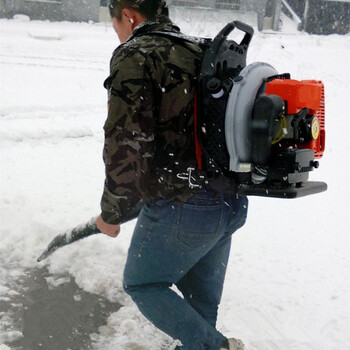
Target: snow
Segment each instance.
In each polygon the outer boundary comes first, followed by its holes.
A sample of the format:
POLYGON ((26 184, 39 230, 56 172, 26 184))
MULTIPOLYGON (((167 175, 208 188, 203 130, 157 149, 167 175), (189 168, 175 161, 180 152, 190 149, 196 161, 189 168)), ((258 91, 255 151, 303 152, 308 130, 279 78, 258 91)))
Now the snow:
MULTIPOLYGON (((350 343, 349 253, 349 195, 348 176, 350 168, 347 162, 349 119, 347 115, 350 84, 350 35, 314 36, 297 32, 289 23, 281 33, 255 33, 248 56, 248 63, 265 60, 281 72, 290 72, 294 79, 321 79, 326 85, 326 111, 327 147, 320 168, 311 175, 312 179, 328 182, 329 190, 325 193, 294 200, 251 198, 247 224, 234 237, 218 324, 219 330, 227 335, 242 338, 249 350, 336 350, 348 348, 350 343)), ((104 177, 102 158, 103 136, 102 128, 106 115, 106 92, 101 85, 107 76, 111 53, 118 44, 116 35, 110 26, 78 23, 56 23, 32 21, 19 17, 13 20, 0 19, 0 164, 0 298, 5 299, 14 292, 10 286, 24 276, 26 269, 38 267, 36 258, 55 236, 98 215, 104 177)), ((139 349, 158 350, 170 339, 145 320, 122 289, 122 275, 128 247, 135 222, 124 224, 121 233, 115 240, 100 234, 59 250, 45 262, 53 275, 68 272, 80 287, 89 292, 100 294, 124 306, 112 315, 98 333, 91 335, 96 350, 125 350, 137 345, 139 349)), ((223 23, 209 23, 202 34, 203 23, 181 19, 176 22, 187 29, 186 34, 214 36, 223 23)), ((9 349, 5 342, 22 335, 20 331, 11 326, 11 319, 0 313, 0 349, 9 349)), ((52 288, 66 281, 56 278, 49 281, 52 288)))

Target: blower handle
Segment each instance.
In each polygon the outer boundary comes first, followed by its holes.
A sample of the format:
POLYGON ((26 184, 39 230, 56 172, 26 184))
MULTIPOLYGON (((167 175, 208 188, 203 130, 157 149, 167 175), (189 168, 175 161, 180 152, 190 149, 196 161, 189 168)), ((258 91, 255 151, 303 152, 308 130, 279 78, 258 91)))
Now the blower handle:
POLYGON ((249 46, 250 43, 252 39, 254 33, 254 29, 250 26, 242 22, 238 21, 234 21, 229 23, 218 33, 218 35, 214 38, 213 43, 216 41, 219 47, 224 39, 225 40, 232 31, 236 28, 241 31, 245 33, 245 34, 239 46, 249 46))
POLYGON ((239 50, 242 54, 247 52, 250 43, 252 39, 254 33, 254 29, 250 26, 242 22, 238 21, 234 21, 227 24, 217 35, 212 41, 208 49, 203 58, 202 64, 201 77, 213 75, 216 70, 215 64, 213 65, 214 62, 216 62, 218 54, 221 50, 229 34, 236 28, 240 30, 245 33, 245 34, 240 44, 236 43, 239 50))

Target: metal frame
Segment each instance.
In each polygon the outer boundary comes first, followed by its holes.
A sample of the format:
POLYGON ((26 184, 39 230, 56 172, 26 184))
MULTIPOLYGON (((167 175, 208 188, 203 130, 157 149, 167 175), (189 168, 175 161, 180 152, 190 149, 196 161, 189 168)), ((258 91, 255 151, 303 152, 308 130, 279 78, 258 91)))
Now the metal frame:
POLYGON ((234 10, 239 11, 241 8, 241 0, 216 0, 215 3, 215 7, 219 9, 223 9, 234 10))
POLYGON ((25 0, 25 2, 30 2, 43 3, 58 4, 62 4, 63 2, 63 0, 25 0))

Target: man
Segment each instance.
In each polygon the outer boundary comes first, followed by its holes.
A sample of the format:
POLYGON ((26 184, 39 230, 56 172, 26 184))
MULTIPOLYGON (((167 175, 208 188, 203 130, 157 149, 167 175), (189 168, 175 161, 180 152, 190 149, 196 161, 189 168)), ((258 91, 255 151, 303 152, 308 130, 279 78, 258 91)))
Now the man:
POLYGON ((182 343, 178 350, 211 350, 228 349, 240 350, 245 348, 240 340, 226 338, 215 328, 229 254, 232 234, 243 225, 246 219, 248 202, 246 198, 214 191, 209 186, 196 190, 190 188, 187 183, 178 176, 189 167, 196 165, 193 133, 194 95, 203 51, 196 44, 176 39, 158 32, 179 33, 179 29, 173 25, 166 15, 165 3, 159 0, 116 0, 109 3, 114 27, 122 44, 115 50, 111 62, 111 71, 105 85, 109 92, 108 116, 104 127, 105 133, 104 159, 106 170, 106 181, 101 203, 102 213, 97 220, 98 228, 107 235, 115 237, 120 233, 120 224, 128 219, 140 202, 144 203, 137 222, 129 250, 124 273, 124 288, 144 315, 157 327, 182 343), (170 289, 174 284, 184 297, 170 289))

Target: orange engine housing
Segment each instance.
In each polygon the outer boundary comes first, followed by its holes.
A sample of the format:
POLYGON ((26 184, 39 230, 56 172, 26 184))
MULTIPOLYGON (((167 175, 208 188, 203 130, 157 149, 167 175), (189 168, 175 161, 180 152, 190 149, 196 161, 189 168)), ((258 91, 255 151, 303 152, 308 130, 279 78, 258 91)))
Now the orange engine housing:
POLYGON ((280 96, 285 102, 287 109, 286 114, 290 115, 297 114, 302 108, 309 108, 309 115, 316 116, 319 122, 319 136, 314 140, 303 142, 297 145, 298 148, 305 148, 313 150, 315 154, 315 158, 322 158, 325 148, 325 102, 324 85, 322 81, 310 80, 299 81, 290 79, 276 79, 266 84, 266 94, 268 95, 272 94, 280 96))

